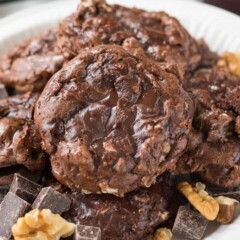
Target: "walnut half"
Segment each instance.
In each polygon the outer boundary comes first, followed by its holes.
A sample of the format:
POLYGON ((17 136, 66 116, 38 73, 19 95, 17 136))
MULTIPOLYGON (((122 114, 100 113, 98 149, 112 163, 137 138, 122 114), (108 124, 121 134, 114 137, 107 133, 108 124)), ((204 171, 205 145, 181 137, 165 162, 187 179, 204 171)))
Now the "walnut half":
POLYGON ((216 198, 215 198, 219 204, 220 208, 218 215, 216 219, 219 222, 223 224, 227 224, 232 222, 236 209, 239 203, 237 200, 226 197, 220 196, 216 198))
POLYGON ((220 59, 217 64, 220 67, 227 67, 231 73, 237 76, 238 77, 240 77, 240 53, 224 52, 226 53, 223 53, 220 59))
POLYGON ((200 183, 196 184, 195 188, 190 184, 187 182, 180 182, 177 187, 178 189, 188 200, 205 218, 211 221, 215 220, 217 218, 219 210, 219 204, 217 200, 210 196, 209 195, 205 190, 205 185, 200 183))
POLYGON ((75 224, 68 222, 59 215, 51 213, 49 209, 40 210, 38 209, 34 209, 28 213, 23 217, 18 219, 16 224, 12 228, 12 233, 15 240, 58 240, 61 238, 69 237, 74 233, 75 229, 75 224))

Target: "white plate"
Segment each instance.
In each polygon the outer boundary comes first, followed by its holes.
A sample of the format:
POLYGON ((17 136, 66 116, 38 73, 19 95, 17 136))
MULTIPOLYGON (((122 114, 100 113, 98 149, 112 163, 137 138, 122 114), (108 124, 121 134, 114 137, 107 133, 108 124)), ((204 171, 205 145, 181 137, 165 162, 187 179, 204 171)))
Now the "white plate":
MULTIPOLYGON (((128 6, 136 6, 147 10, 151 10, 155 11, 160 10, 165 10, 170 14, 177 17, 182 23, 191 33, 194 37, 199 38, 203 37, 205 39, 212 49, 220 53, 226 51, 240 51, 240 18, 236 15, 230 13, 221 9, 197 2, 185 0, 109 0, 108 3, 117 3, 128 6)), ((14 45, 31 36, 58 24, 58 22, 73 11, 76 7, 78 0, 64 0, 41 5, 19 12, 0 20, 0 56, 14 46, 14 45)), ((239 215, 231 225, 223 226, 216 224, 211 224, 207 232, 205 240, 227 240, 229 239, 236 240, 240 239, 240 217, 239 215)))

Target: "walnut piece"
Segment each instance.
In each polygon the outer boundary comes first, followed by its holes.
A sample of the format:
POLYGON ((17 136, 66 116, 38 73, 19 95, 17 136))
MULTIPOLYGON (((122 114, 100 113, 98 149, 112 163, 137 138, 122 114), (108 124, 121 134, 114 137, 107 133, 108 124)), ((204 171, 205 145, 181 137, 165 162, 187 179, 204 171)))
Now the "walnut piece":
POLYGON ((218 215, 216 219, 219 222, 223 224, 227 224, 232 222, 236 209, 239 203, 237 200, 222 196, 220 196, 215 198, 219 204, 220 208, 218 215))
POLYGON ((179 190, 188 200, 205 218, 211 221, 215 220, 217 218, 219 211, 219 204, 216 199, 215 199, 208 194, 205 190, 205 185, 203 184, 197 183, 195 187, 195 188, 190 184, 187 182, 182 182, 177 185, 178 190, 179 190))
POLYGON ((171 240, 173 235, 170 229, 166 228, 160 228, 154 233, 153 237, 152 235, 150 236, 148 236, 147 240, 171 240))
POLYGON ((61 238, 69 237, 74 233, 75 229, 75 224, 68 222, 59 215, 51 213, 49 209, 40 210, 38 209, 34 209, 28 213, 23 217, 18 219, 16 224, 12 228, 12 233, 15 240, 58 240, 61 238))
POLYGON ((217 64, 218 66, 223 67, 227 67, 232 74, 237 76, 240 77, 240 53, 237 53, 225 52, 221 57, 217 64))
POLYGON ((159 229, 155 232, 155 233, 153 237, 153 240, 171 240, 172 238, 172 234, 171 230, 170 230, 166 228, 161 228, 159 229))

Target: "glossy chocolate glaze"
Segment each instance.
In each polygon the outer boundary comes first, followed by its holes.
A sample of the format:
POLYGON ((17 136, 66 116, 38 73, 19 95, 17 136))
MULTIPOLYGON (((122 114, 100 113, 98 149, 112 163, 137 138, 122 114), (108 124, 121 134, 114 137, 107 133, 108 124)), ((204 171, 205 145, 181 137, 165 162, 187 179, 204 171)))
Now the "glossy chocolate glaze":
POLYGON ((123 198, 119 198, 112 195, 105 194, 99 195, 86 195, 76 192, 67 192, 72 201, 71 210, 63 216, 71 221, 90 226, 100 227, 101 229, 103 240, 110 240, 123 239, 132 240, 145 239, 148 235, 153 233, 156 228, 161 224, 165 223, 172 213, 173 208, 172 203, 174 200, 174 196, 175 188, 172 179, 165 175, 163 178, 159 178, 156 184, 147 189, 142 189, 128 194, 123 198))

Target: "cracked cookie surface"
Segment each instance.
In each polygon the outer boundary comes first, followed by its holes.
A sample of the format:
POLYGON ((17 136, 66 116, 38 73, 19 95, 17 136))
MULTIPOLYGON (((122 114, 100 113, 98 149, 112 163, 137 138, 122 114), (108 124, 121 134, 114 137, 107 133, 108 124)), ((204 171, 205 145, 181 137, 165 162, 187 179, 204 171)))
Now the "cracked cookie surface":
POLYGON ((179 22, 178 20, 170 16, 164 12, 149 12, 134 8, 129 8, 117 5, 109 5, 103 0, 82 0, 80 3, 76 12, 67 18, 60 24, 58 42, 59 46, 66 57, 76 56, 83 49, 93 47, 104 44, 122 45, 135 51, 144 53, 149 56, 160 62, 170 62, 179 64, 180 68, 183 72, 194 70, 200 63, 202 59, 202 49, 179 22))
POLYGON ((176 67, 168 64, 160 64, 141 56, 135 56, 120 46, 100 46, 87 51, 84 51, 69 63, 60 71, 51 78, 36 105, 35 121, 43 140, 43 146, 50 155, 54 176, 62 183, 73 189, 86 192, 96 192, 109 193, 121 196, 142 186, 149 187, 156 181, 156 177, 164 172, 182 152, 186 148, 187 138, 193 115, 194 109, 192 100, 180 86, 176 67))

